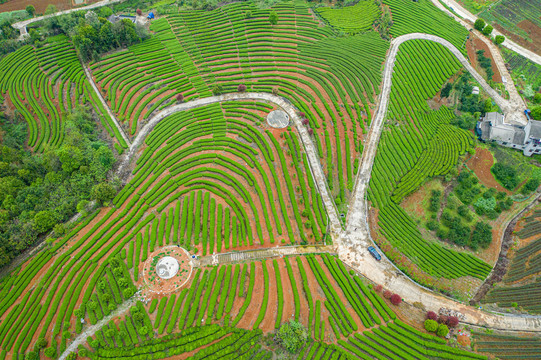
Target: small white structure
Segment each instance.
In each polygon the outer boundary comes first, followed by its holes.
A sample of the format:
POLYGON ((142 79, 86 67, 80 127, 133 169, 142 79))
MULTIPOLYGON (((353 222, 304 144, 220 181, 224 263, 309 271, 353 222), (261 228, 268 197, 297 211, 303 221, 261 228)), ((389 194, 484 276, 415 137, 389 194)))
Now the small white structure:
POLYGON ((170 256, 165 256, 159 260, 156 266, 156 272, 159 277, 166 280, 171 278, 177 274, 179 270, 179 265, 178 261, 174 258, 170 256))
POLYGON ((472 90, 472 95, 478 95, 480 94, 480 90, 478 86, 474 86, 472 90))
POLYGON ((288 126, 289 124, 289 116, 285 111, 281 110, 274 110, 267 115, 267 121, 268 125, 274 128, 284 128, 288 126))

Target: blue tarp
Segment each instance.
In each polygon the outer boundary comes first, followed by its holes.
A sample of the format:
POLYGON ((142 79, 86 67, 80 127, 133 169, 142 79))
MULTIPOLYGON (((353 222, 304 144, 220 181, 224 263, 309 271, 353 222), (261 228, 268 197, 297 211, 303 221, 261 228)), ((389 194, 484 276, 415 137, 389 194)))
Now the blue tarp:
POLYGON ((150 12, 148 15, 148 19, 153 19, 155 17, 153 13, 154 12, 150 12))

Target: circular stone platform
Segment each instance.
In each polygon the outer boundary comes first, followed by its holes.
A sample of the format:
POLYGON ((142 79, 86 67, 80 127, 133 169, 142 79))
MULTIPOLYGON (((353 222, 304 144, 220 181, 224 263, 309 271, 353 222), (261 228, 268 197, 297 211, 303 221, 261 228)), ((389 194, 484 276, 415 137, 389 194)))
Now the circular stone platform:
POLYGON ((193 268, 192 260, 188 252, 184 249, 178 246, 167 246, 158 249, 149 255, 148 259, 142 264, 142 271, 144 282, 150 292, 160 294, 164 294, 176 291, 183 287, 189 281, 193 268))
POLYGON ((158 260, 156 267, 156 272, 159 277, 163 279, 170 279, 178 273, 179 267, 179 263, 175 258, 170 256, 166 256, 158 260))
POLYGON ((285 111, 281 110, 275 110, 270 112, 267 116, 267 121, 268 125, 274 128, 284 128, 288 126, 290 120, 289 116, 285 111))

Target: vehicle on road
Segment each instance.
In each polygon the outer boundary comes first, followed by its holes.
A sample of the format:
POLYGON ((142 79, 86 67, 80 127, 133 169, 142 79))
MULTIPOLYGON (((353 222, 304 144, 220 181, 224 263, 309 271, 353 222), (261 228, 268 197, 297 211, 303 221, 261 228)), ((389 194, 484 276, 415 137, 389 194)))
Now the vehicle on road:
POLYGON ((381 259, 381 256, 373 246, 369 246, 368 249, 368 250, 373 257, 378 261, 382 260, 381 259))

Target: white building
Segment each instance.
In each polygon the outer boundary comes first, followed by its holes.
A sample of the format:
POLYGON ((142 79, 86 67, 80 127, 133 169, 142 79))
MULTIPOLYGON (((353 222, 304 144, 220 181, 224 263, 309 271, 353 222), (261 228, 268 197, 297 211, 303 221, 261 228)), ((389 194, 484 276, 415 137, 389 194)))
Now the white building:
POLYGON ((523 126, 506 123, 504 122, 505 118, 502 114, 495 112, 490 112, 480 119, 477 125, 477 130, 482 141, 493 141, 503 146, 512 148, 522 150, 524 155, 528 156, 541 153, 541 121, 538 121, 529 119, 527 125, 523 126))

